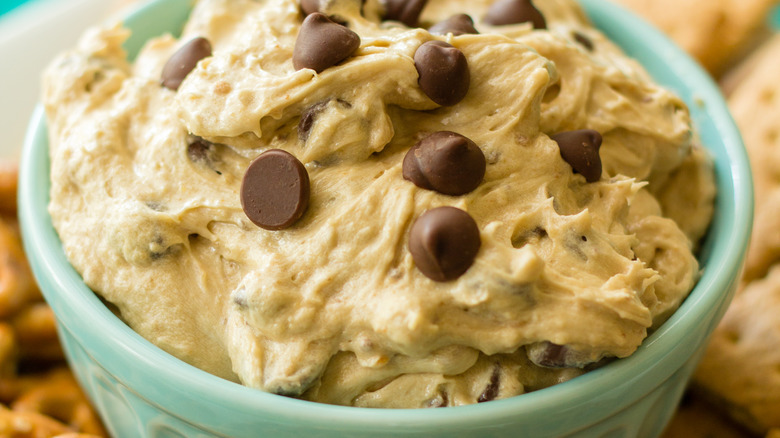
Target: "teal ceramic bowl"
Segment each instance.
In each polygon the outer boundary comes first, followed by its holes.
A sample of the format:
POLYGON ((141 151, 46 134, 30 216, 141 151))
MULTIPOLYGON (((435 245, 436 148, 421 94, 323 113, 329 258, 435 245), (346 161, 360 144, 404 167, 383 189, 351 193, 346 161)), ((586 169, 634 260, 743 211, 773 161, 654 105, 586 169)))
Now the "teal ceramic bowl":
MULTIPOLYGON (((746 251, 752 220, 753 203, 750 170, 742 142, 718 89, 700 67, 654 29, 626 11, 603 0, 581 0, 595 25, 642 63, 659 82, 679 93, 690 106, 696 127, 715 160, 718 189, 714 221, 699 258, 704 273, 694 290, 678 311, 630 357, 551 388, 508 399, 471 406, 422 410, 391 410, 342 407, 307 402, 257 391, 217 378, 180 361, 147 342, 119 320, 84 283, 66 259, 48 213, 49 173, 47 130, 43 113, 39 109, 32 119, 23 153, 20 184, 20 212, 26 249, 43 293, 57 315, 62 342, 74 371, 104 419, 111 434, 118 437, 198 437, 202 436, 267 437, 447 437, 568 436, 651 437, 659 435, 674 411, 708 337, 723 314, 733 294, 746 251)), ((176 33, 187 18, 191 0, 154 0, 132 13, 124 23, 135 32, 127 47, 132 56, 146 39, 168 31, 176 33)))

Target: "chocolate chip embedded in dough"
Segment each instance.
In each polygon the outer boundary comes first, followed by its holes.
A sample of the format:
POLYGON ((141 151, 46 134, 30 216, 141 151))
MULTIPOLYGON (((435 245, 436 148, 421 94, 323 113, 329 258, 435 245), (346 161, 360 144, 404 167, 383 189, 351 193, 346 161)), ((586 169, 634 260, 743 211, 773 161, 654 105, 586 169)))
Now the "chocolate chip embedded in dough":
POLYGON ((594 50, 594 44, 592 40, 582 33, 577 31, 573 31, 572 36, 578 43, 591 52, 594 50))
POLYGON ((484 178, 486 167, 486 160, 480 148, 472 141, 466 137, 450 131, 439 131, 428 136, 421 140, 408 151, 403 162, 403 177, 419 187, 436 191, 443 194, 455 196, 466 194, 477 188, 484 178))
POLYGON ((534 29, 547 29, 546 21, 543 15, 533 4, 530 0, 497 0, 489 7, 486 15, 483 19, 484 22, 493 25, 502 25, 517 24, 527 22, 532 22, 534 29))
POLYGON ((301 10, 303 11, 304 15, 308 15, 319 11, 319 0, 301 0, 300 2, 301 10))
POLYGON ((475 222, 469 214, 457 208, 446 206, 432 209, 422 214, 412 225, 409 238, 409 248, 416 266, 424 275, 435 281, 443 282, 456 279, 468 270, 475 258, 481 245, 479 230, 475 222))
POLYGON ((308 207, 310 192, 310 184, 307 170, 301 162, 288 152, 278 149, 271 149, 258 156, 248 167, 243 179, 241 189, 241 203, 245 213, 250 220, 260 227, 270 230, 279 230, 289 227, 301 217, 308 207))
POLYGON ((196 66, 201 59, 208 57, 212 55, 212 48, 210 42, 205 38, 201 37, 197 37, 185 44, 174 53, 164 66, 161 76, 161 84, 165 87, 175 91, 177 90, 184 79, 196 66))
POLYGON ((536 365, 549 368, 583 368, 596 362, 591 355, 585 352, 579 351, 566 345, 561 345, 546 341, 525 345, 528 358, 536 365))
POLYGON ((299 138, 305 142, 308 138, 312 127, 316 118, 326 107, 330 101, 326 100, 317 103, 304 110, 299 121, 297 129, 299 138))
POLYGON ((356 33, 344 26, 330 19, 319 12, 315 12, 308 15, 304 20, 294 46, 292 61, 295 69, 311 68, 318 73, 350 57, 360 46, 360 38, 356 33))
POLYGON ((448 43, 434 40, 422 44, 416 51, 414 57, 415 66, 419 76, 418 83, 423 92, 436 103, 443 106, 449 106, 454 105, 462 100, 468 92, 470 83, 470 73, 468 63, 462 52, 448 43))
POLYGON ((545 341, 527 347, 528 356, 531 361, 537 365, 552 368, 558 368, 570 366, 567 362, 568 348, 565 346, 545 341))
POLYGON ((590 129, 581 130, 565 131, 552 136, 551 138, 558 143, 561 155, 564 160, 571 165, 575 173, 579 173, 583 175, 588 183, 597 181, 601 178, 602 168, 602 163, 598 152, 602 142, 602 137, 597 131, 590 129))
POLYGON ((420 15, 428 0, 386 0, 383 2, 385 9, 384 19, 399 21, 410 27, 417 27, 420 15))
POLYGON ((495 400, 499 393, 500 385, 501 367, 499 363, 495 363, 489 382, 487 386, 480 396, 478 397, 477 402, 480 403, 495 400))
POLYGON ((468 14, 456 14, 440 22, 435 24, 428 29, 431 34, 444 35, 451 33, 455 36, 466 34, 477 34, 479 33, 475 28, 473 24, 473 20, 468 14))
POLYGON ((190 142, 187 150, 188 158, 194 163, 206 163, 210 168, 211 150, 213 144, 199 137, 197 137, 190 142))

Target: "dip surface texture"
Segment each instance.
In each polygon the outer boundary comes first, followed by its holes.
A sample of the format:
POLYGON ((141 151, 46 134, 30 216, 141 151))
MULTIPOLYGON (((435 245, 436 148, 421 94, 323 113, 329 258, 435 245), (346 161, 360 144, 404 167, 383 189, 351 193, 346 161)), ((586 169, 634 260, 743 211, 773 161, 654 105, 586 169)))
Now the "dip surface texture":
POLYGON ((577 4, 569 0, 536 0, 543 21, 490 25, 490 0, 429 0, 415 29, 400 22, 416 21, 392 1, 320 0, 306 22, 297 0, 200 0, 179 39, 167 35, 150 41, 131 65, 121 47, 128 34, 122 27, 91 28, 75 50, 56 58, 44 76, 44 99, 49 123, 52 164, 51 214, 70 262, 135 331, 172 354, 208 372, 261 390, 328 403, 375 407, 430 407, 462 405, 517 395, 568 380, 612 358, 628 357, 678 306, 697 282, 699 265, 693 254, 709 223, 715 194, 711 163, 692 132, 687 107, 590 25, 577 4), (259 197, 273 195, 278 219, 244 211, 259 197), (458 31, 433 34, 426 29, 460 12, 470 15, 476 35, 462 17, 455 20, 458 31), (165 64, 173 57, 186 67, 183 74, 165 64), (288 170, 265 170, 279 162, 288 170))

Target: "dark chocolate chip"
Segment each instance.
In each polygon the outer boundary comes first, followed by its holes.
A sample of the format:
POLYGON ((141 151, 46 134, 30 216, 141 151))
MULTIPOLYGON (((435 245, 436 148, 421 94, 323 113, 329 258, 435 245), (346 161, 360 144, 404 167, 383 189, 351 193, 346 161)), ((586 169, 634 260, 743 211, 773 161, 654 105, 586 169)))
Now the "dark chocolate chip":
POLYGON ((323 111, 328 104, 328 99, 317 103, 309 107, 302 113, 301 118, 298 124, 298 135, 301 140, 305 142, 308 139, 310 131, 318 114, 323 111))
POLYGON ((297 221, 304 213, 308 206, 310 191, 310 185, 307 170, 301 162, 288 152, 278 149, 271 149, 261 154, 249 165, 243 179, 241 189, 241 202, 245 213, 252 222, 265 229, 276 230, 287 228, 297 221))
MULTIPOLYGON (((305 109, 302 114, 297 127, 299 139, 304 142, 307 141, 311 130, 317 118, 331 103, 332 99, 321 101, 305 109)), ((353 107, 351 103, 340 98, 336 98, 334 103, 343 109, 349 109, 353 107)))
POLYGON ((493 25, 505 25, 532 22, 534 29, 546 29, 546 21, 543 15, 533 4, 530 0, 496 0, 489 8, 486 15, 483 19, 484 22, 493 25))
POLYGON ((209 142, 201 138, 195 138, 188 146, 187 152, 190 160, 194 163, 208 163, 209 159, 210 151, 212 144, 209 142))
POLYGON ((212 48, 210 42, 205 38, 201 37, 197 37, 185 44, 172 55, 163 68, 161 76, 161 85, 172 90, 177 90, 184 79, 196 66, 201 59, 208 57, 212 55, 212 48))
POLYGON ((453 280, 467 271, 472 264, 477 254, 481 244, 479 230, 475 222, 467 212, 454 207, 445 206, 432 209, 425 212, 412 225, 409 238, 409 248, 416 266, 424 275, 435 281, 443 282, 453 280))
POLYGON ((569 350, 566 346, 560 345, 550 342, 545 341, 527 347, 528 356, 531 361, 537 365, 545 367, 556 368, 560 368, 569 366, 567 359, 569 350))
POLYGON ((217 166, 220 161, 216 151, 215 150, 215 145, 200 137, 195 137, 189 144, 187 150, 187 154, 190 161, 196 164, 203 165, 221 175, 221 171, 217 170, 217 166))
POLYGON ((431 34, 444 35, 451 33, 455 36, 466 34, 476 34, 480 33, 474 27, 472 18, 466 14, 456 14, 447 19, 435 24, 428 29, 431 34))
POLYGON ((416 51, 414 57, 415 66, 419 76, 418 83, 423 92, 436 103, 443 106, 451 106, 461 101, 467 93, 470 85, 470 73, 468 63, 462 52, 453 46, 445 42, 433 40, 422 44, 416 51))
POLYGON ((581 45, 589 51, 592 52, 594 49, 594 44, 592 40, 585 35, 577 31, 573 31, 572 34, 573 38, 581 45))
POLYGON ((295 69, 311 68, 318 73, 346 59, 360 47, 360 38, 356 33, 344 26, 330 19, 319 12, 315 12, 308 15, 304 20, 295 43, 292 60, 295 69))
POLYGON ((300 2, 301 10, 303 11, 304 15, 308 15, 319 11, 319 0, 301 0, 300 2))
POLYGON ((566 345, 561 345, 546 341, 525 345, 528 358, 535 364, 539 366, 551 368, 583 368, 599 365, 599 360, 594 358, 587 352, 578 350, 566 345))
POLYGON ((399 21, 410 27, 417 27, 420 15, 428 0, 384 0, 385 12, 384 19, 399 21))
POLYGON ((602 141, 602 137, 596 130, 589 129, 562 132, 554 135, 551 138, 558 143, 561 155, 564 160, 571 165, 575 173, 579 173, 583 175, 588 183, 597 181, 601 178, 602 166, 599 151, 602 141))
POLYGON ((486 160, 480 148, 472 141, 466 137, 456 133, 447 131, 439 131, 428 136, 421 140, 408 151, 403 162, 403 178, 422 188, 436 191, 443 194, 455 196, 466 194, 478 187, 484 177, 486 168, 486 160))
POLYGON ((498 395, 500 387, 500 382, 501 368, 499 363, 495 363, 490 379, 489 383, 485 389, 480 395, 477 400, 478 404, 479 403, 495 400, 498 395))

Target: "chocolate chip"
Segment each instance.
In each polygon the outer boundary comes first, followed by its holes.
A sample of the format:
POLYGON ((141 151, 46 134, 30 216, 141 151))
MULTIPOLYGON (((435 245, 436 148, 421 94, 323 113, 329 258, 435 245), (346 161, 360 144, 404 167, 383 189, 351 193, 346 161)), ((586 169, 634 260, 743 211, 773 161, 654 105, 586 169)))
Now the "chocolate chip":
POLYGON ((414 57, 415 66, 419 76, 418 83, 423 92, 436 103, 443 106, 450 106, 456 104, 464 98, 468 91, 470 83, 470 73, 467 60, 461 51, 446 42, 433 40, 422 44, 416 51, 414 57))
POLYGON ((597 181, 601 178, 602 166, 599 151, 602 141, 602 137, 597 131, 589 129, 580 130, 566 131, 552 136, 551 138, 558 143, 561 155, 564 160, 571 165, 575 173, 579 173, 583 175, 588 183, 597 181))
POLYGON ((308 15, 319 11, 319 0, 301 0, 300 2, 301 10, 303 11, 304 15, 308 15))
POLYGON ((315 12, 308 15, 304 20, 294 46, 292 61, 295 69, 311 68, 318 73, 346 59, 360 47, 360 39, 358 35, 346 27, 330 19, 319 12, 315 12))
POLYGON ((416 266, 424 275, 435 281, 443 282, 455 279, 467 271, 472 264, 481 244, 479 230, 475 222, 468 213, 457 208, 446 206, 432 209, 425 212, 412 225, 409 238, 409 248, 416 266))
MULTIPOLYGON (((305 109, 302 114, 297 127, 299 139, 304 142, 307 141, 311 130, 318 116, 330 105, 333 99, 330 99, 321 101, 305 109)), ((351 103, 340 98, 336 98, 334 103, 342 109, 349 109, 353 107, 351 103)))
POLYGON ((310 191, 309 177, 305 167, 300 161, 288 152, 277 149, 271 149, 258 156, 248 167, 243 179, 241 189, 241 202, 245 213, 250 220, 261 228, 272 230, 279 230, 289 227, 299 219, 308 207, 310 191))
POLYGON ((384 0, 385 12, 384 19, 399 21, 410 27, 417 27, 420 15, 428 0, 384 0))
POLYGON ((545 367, 556 368, 566 367, 569 366, 567 362, 568 347, 545 341, 539 343, 533 344, 527 347, 528 356, 531 361, 537 365, 545 367))
POLYGON ((477 400, 478 404, 479 403, 495 400, 498 395, 500 387, 500 380, 501 368, 499 363, 495 363, 490 379, 489 383, 485 389, 480 395, 477 400))
POLYGON ((466 137, 456 133, 447 131, 439 131, 426 137, 413 146, 407 153, 403 162, 403 177, 419 187, 436 191, 443 194, 455 196, 466 194, 474 190, 482 181, 486 168, 486 160, 480 148, 472 141, 466 137))
POLYGON ((466 34, 476 34, 480 33, 474 27, 472 18, 466 14, 456 14, 432 26, 428 29, 431 34, 444 35, 451 33, 455 36, 466 34))
POLYGON ((328 104, 328 99, 317 103, 307 108, 302 114, 298 126, 298 135, 301 140, 305 142, 308 139, 310 131, 318 114, 323 111, 328 104))
POLYGON ((486 15, 483 19, 484 22, 493 25, 505 25, 532 22, 534 29, 546 29, 546 22, 544 17, 538 9, 533 4, 530 0, 497 0, 489 8, 486 15))
POLYGON ((165 87, 175 91, 177 90, 184 79, 196 66, 201 59, 208 57, 212 55, 212 48, 210 42, 205 38, 201 37, 197 37, 185 44, 172 55, 163 68, 161 76, 161 84, 165 87))
POLYGON ((598 365, 598 360, 587 352, 577 350, 569 346, 556 344, 548 341, 544 341, 526 345, 526 350, 528 358, 535 364, 539 366, 551 368, 583 368, 592 365, 598 365))
POLYGON ((592 40, 585 35, 577 31, 573 31, 572 34, 573 38, 581 45, 589 51, 592 52, 594 49, 594 44, 592 40))
POLYGON ((196 137, 188 143, 187 154, 190 161, 196 164, 203 165, 221 175, 221 171, 217 170, 217 166, 220 161, 216 151, 214 144, 200 137, 196 137))
POLYGON ((212 145, 211 143, 201 138, 195 138, 188 146, 187 152, 190 160, 194 163, 205 163, 209 161, 210 149, 212 145))

